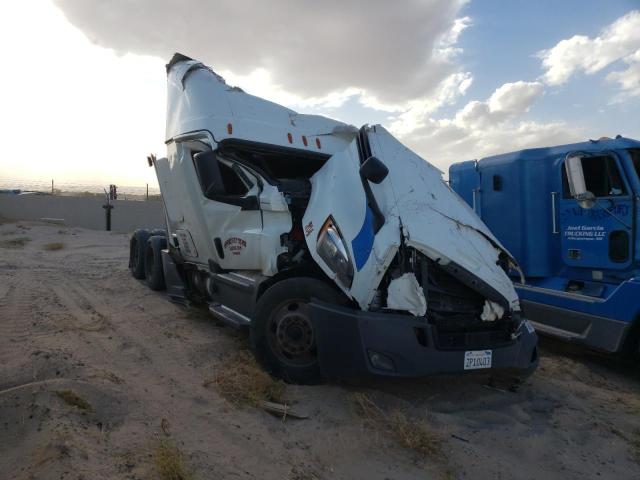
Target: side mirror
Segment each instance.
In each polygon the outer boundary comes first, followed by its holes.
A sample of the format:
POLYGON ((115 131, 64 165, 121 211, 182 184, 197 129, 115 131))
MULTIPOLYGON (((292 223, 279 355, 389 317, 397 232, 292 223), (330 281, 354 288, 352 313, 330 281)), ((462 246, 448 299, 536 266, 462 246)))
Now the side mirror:
POLYGON ((596 198, 594 194, 587 190, 582 165, 582 157, 574 155, 572 156, 568 156, 565 160, 565 168, 571 196, 577 201, 581 208, 588 209, 592 208, 596 202, 596 198))
POLYGON ((380 184, 387 176, 389 172, 387 167, 377 157, 371 156, 362 164, 359 171, 361 176, 366 179, 376 184, 380 184))
POLYGON ((219 163, 217 156, 212 150, 196 153, 193 157, 195 169, 203 192, 207 198, 218 195, 224 195, 225 191, 220 170, 219 163))

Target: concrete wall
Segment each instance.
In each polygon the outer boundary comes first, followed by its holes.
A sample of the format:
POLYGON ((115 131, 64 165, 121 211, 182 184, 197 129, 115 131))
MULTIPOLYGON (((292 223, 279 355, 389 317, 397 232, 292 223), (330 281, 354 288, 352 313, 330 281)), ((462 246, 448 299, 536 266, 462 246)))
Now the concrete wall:
MULTIPOLYGON (((101 208, 105 201, 103 197, 82 197, 39 195, 18 195, 0 194, 0 217, 13 220, 39 220, 43 218, 51 218, 64 219, 64 225, 101 230, 105 230, 105 209, 101 208)), ((129 232, 141 227, 156 228, 164 228, 164 221, 162 205, 161 201, 117 201, 113 202, 112 217, 112 231, 129 232)))

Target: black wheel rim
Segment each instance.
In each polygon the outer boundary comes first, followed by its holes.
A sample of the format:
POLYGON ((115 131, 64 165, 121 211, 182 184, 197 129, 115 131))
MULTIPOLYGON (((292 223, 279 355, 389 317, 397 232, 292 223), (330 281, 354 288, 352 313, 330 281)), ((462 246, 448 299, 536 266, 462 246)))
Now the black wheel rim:
POLYGON ((292 366, 301 367, 311 366, 316 362, 317 353, 313 328, 311 323, 309 307, 305 300, 294 299, 283 303, 272 312, 267 327, 267 338, 271 349, 282 363, 292 366))

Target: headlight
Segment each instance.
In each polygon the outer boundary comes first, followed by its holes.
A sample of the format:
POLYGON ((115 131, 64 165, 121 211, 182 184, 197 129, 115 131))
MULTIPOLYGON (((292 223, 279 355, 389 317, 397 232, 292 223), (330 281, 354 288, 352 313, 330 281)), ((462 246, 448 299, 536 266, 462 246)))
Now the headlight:
POLYGON ((320 231, 316 247, 318 254, 335 274, 342 285, 346 288, 350 288, 353 280, 353 265, 341 234, 332 217, 329 217, 325 222, 320 231))

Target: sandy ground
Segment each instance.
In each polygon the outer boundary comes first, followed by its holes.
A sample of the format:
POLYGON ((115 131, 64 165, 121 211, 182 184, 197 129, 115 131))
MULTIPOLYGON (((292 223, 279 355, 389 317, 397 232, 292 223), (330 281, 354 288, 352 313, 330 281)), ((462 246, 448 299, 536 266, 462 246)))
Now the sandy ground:
POLYGON ((640 380, 628 367, 543 342, 540 369, 515 392, 487 388, 487 376, 400 381, 352 382, 311 387, 287 386, 286 397, 311 417, 305 420, 279 419, 255 408, 233 406, 206 382, 247 343, 245 338, 198 311, 175 305, 130 277, 127 269, 128 239, 126 235, 28 223, 0 224, 0 479, 47 479, 158 478, 152 455, 159 438, 168 438, 184 455, 185 463, 195 479, 418 479, 441 478, 498 479, 640 479, 640 380), (400 409, 413 423, 422 425, 443 441, 441 455, 424 456, 398 445, 390 435, 359 418, 351 399, 354 392, 364 392, 384 409, 400 409), (55 392, 71 390, 92 405, 88 411, 66 404, 55 392), (64 249, 47 251, 44 245, 62 241, 64 249), (10 243, 15 238, 28 238, 23 246, 10 243))

